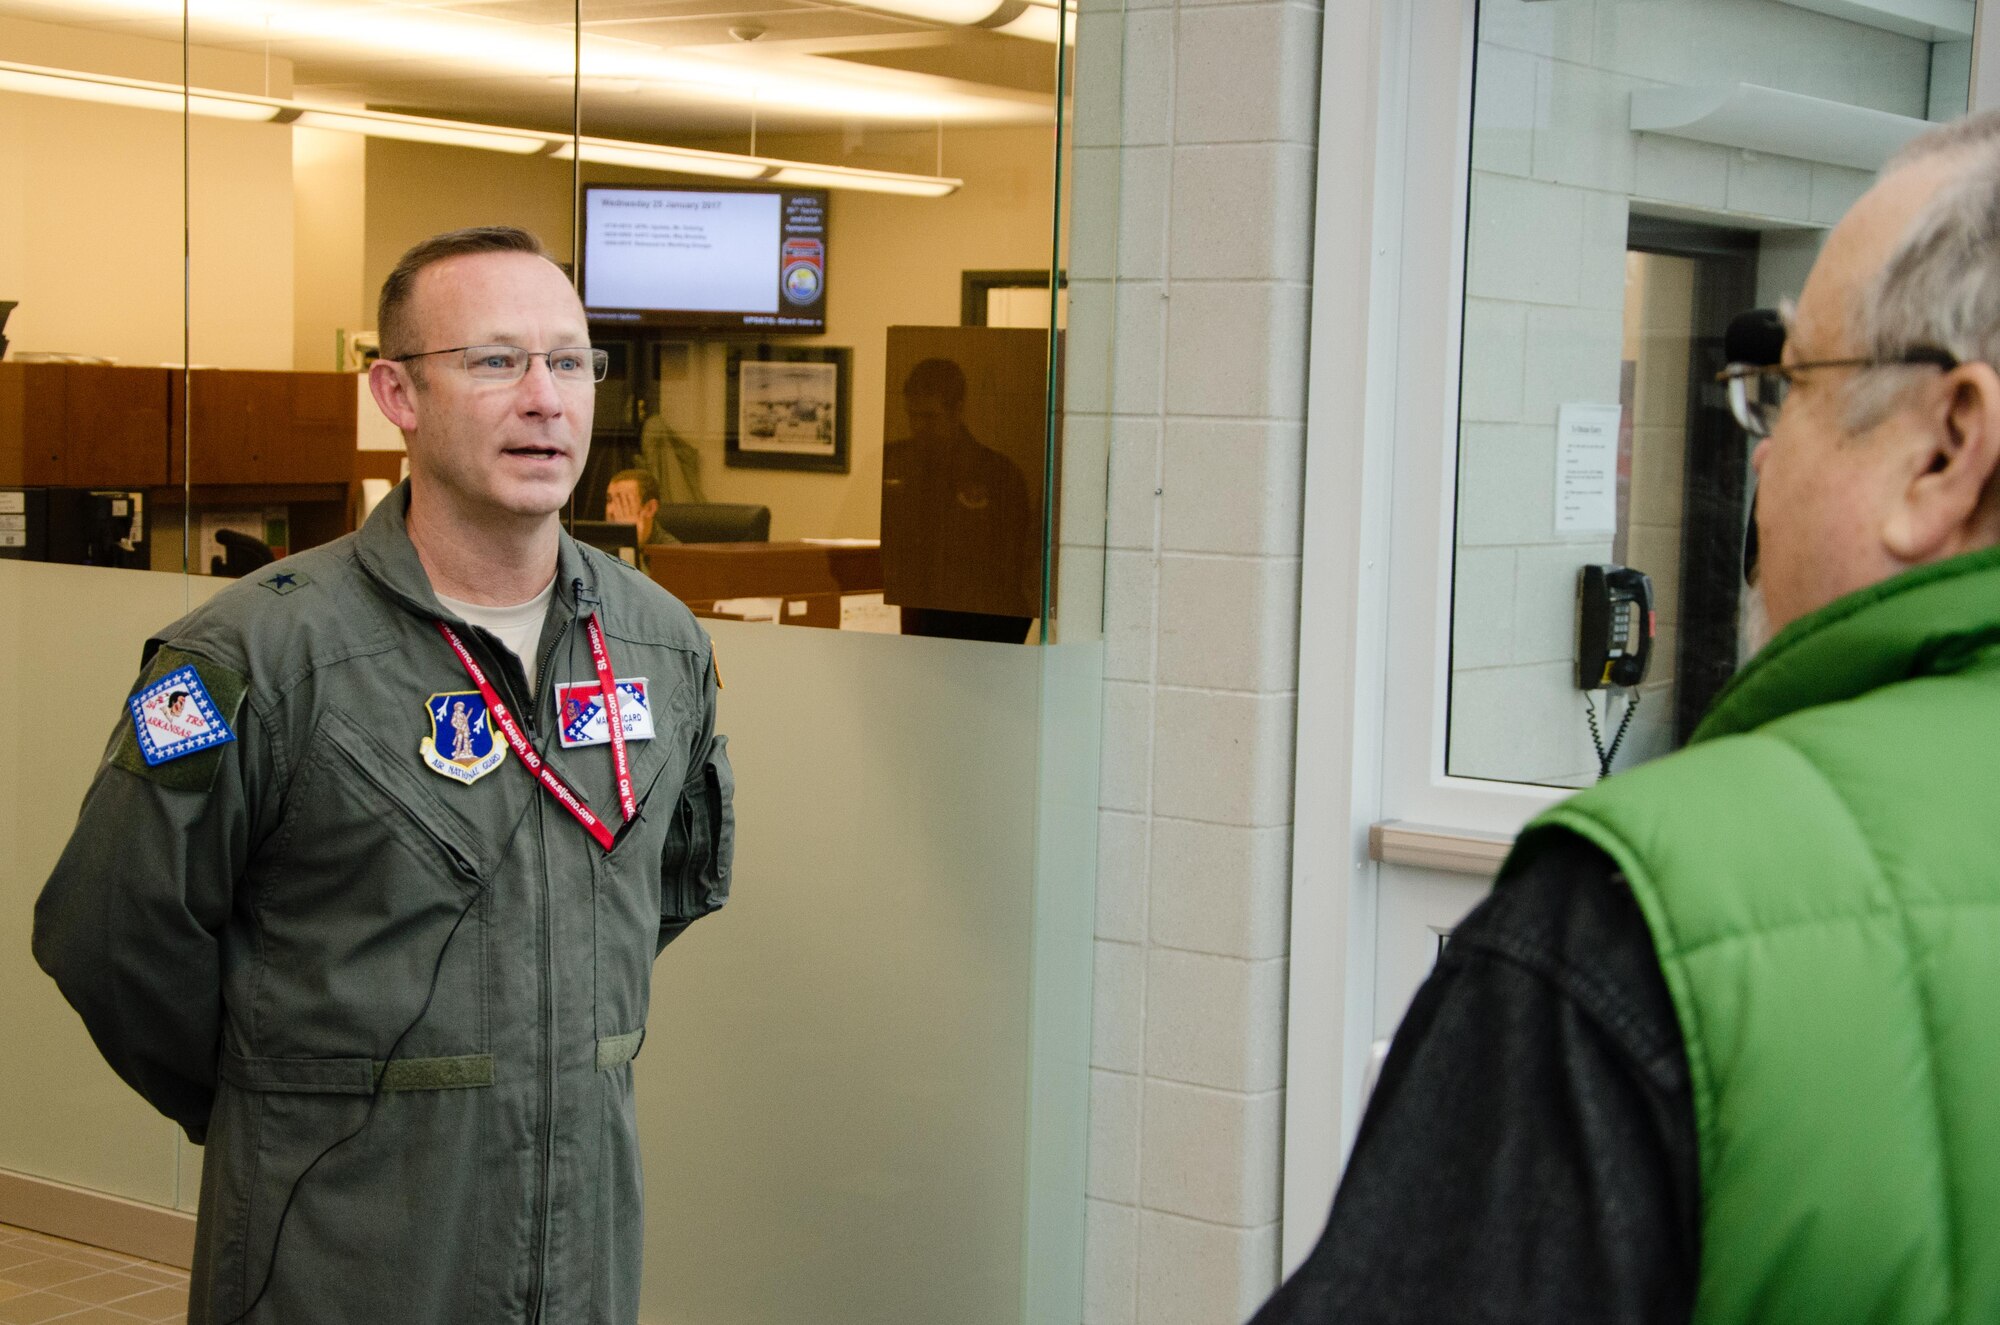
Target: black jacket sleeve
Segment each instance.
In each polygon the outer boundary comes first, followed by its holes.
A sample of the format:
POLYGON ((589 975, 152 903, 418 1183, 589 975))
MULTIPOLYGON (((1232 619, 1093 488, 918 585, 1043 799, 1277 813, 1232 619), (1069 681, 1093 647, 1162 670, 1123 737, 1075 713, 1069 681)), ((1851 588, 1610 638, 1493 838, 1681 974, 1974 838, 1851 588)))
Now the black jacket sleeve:
POLYGON ((1301 1267, 1255 1318, 1255 1325, 1439 1325, 1446 1322, 1592 1322, 1601 1325, 1687 1325, 1698 1274, 1698 1169, 1692 1101, 1678 1024, 1642 913, 1610 859, 1577 837, 1556 835, 1460 925, 1398 1030, 1321 1240, 1301 1267))

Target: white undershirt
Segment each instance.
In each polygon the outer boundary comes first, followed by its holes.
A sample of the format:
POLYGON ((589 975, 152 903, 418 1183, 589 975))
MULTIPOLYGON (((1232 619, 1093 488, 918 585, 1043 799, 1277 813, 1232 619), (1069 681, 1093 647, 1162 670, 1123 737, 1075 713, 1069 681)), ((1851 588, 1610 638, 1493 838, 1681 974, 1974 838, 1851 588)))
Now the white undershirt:
POLYGON ((555 580, 553 575, 547 586, 530 600, 513 606, 490 606, 468 603, 438 594, 438 602, 450 612, 472 625, 490 632, 521 660, 532 698, 535 690, 540 638, 552 597, 555 580))

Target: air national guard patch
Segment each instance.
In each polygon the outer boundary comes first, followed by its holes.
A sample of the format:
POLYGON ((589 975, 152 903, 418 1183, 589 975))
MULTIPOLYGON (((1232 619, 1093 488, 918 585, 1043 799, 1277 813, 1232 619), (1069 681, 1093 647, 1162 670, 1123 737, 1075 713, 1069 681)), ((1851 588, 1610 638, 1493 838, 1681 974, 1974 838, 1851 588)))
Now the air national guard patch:
POLYGON ((484 699, 475 691, 434 694, 426 701, 432 733, 420 742, 420 753, 425 764, 436 773, 469 786, 498 767, 505 759, 508 747, 496 737, 484 699))
POLYGON ((181 666, 142 688, 128 699, 139 753, 150 768, 235 740, 235 734, 203 683, 193 664, 181 666))
MULTIPOLYGON (((609 744, 610 736, 600 684, 594 681, 558 685, 557 701, 562 720, 560 743, 565 748, 609 744)), ((615 683, 618 691, 625 740, 651 740, 655 734, 646 678, 620 678, 615 683)))

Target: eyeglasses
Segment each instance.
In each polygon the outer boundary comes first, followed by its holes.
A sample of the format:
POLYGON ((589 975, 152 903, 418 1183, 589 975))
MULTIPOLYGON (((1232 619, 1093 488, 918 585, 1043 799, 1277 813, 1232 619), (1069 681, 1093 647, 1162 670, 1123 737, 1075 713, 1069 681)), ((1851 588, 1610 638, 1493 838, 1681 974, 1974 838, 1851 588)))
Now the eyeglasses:
POLYGON ((1915 366, 1933 367, 1946 371, 1959 367, 1961 360, 1944 350, 1927 346, 1913 348, 1901 356, 1885 358, 1856 358, 1761 366, 1734 362, 1716 375, 1716 381, 1727 384, 1731 413, 1747 434, 1759 438, 1771 436, 1787 394, 1799 374, 1817 369, 1849 368, 1866 369, 1915 366))
POLYGON ((473 345, 413 353, 396 357, 391 361, 400 362, 437 355, 462 354, 464 371, 475 380, 510 383, 524 378, 534 358, 543 358, 551 376, 561 384, 601 383, 608 373, 609 353, 603 348, 567 347, 538 352, 507 345, 473 345))

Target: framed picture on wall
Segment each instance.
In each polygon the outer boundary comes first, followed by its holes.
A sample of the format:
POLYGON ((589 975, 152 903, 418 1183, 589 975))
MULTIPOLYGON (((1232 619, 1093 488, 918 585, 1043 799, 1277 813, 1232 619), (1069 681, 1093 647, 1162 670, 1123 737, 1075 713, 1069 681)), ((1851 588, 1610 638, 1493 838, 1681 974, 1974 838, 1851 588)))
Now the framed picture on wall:
POLYGON ((727 358, 725 461, 731 467, 760 467, 843 473, 849 472, 849 428, 852 350, 834 347, 748 344, 730 347, 727 358))

